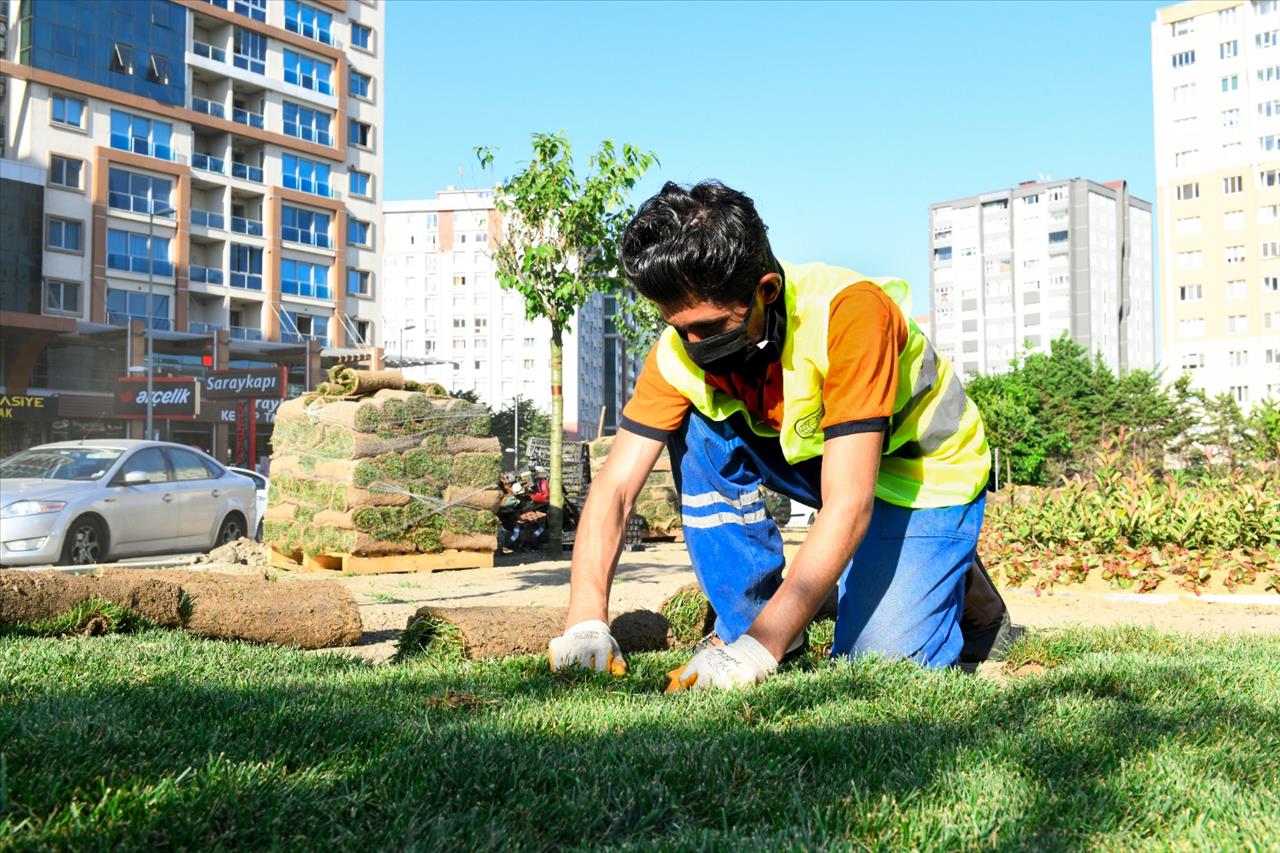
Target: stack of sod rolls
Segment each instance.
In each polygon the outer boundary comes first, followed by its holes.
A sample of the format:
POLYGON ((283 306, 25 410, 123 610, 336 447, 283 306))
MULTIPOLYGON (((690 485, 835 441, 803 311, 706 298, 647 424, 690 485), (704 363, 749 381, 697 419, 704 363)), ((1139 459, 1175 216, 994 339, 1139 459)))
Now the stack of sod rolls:
MULTIPOLYGON (((682 529, 680 500, 671 471, 671 464, 668 452, 664 449, 649 475, 634 507, 634 515, 643 519, 646 537, 664 538, 676 536, 682 529)), ((614 439, 610 436, 598 439, 590 443, 591 468, 593 477, 603 465, 614 439)))
POLYGON ((264 527, 265 541, 281 553, 370 556, 439 552, 450 550, 495 551, 501 456, 499 440, 491 436, 487 408, 449 396, 441 386, 406 382, 398 371, 359 371, 337 366, 316 392, 282 403, 276 415, 270 476, 271 487, 264 527))

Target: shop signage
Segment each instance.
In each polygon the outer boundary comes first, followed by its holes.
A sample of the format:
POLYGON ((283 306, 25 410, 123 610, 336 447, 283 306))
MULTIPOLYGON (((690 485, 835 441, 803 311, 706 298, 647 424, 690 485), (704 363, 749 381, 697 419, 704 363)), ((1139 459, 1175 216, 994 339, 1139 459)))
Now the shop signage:
POLYGON ((45 422, 54 420, 58 413, 57 396, 25 395, 0 395, 0 420, 27 421, 45 422))
POLYGON ((287 382, 287 368, 282 365, 275 367, 212 371, 203 378, 203 397, 209 399, 284 398, 287 382))
MULTIPOLYGON (((202 398, 201 409, 198 419, 204 422, 234 424, 237 420, 237 402, 232 400, 216 400, 210 401, 202 398)), ((261 425, 270 425, 274 423, 275 413, 282 401, 278 399, 266 398, 254 399, 256 422, 261 425)))
POLYGON ((153 390, 148 397, 146 377, 123 377, 118 380, 115 398, 115 412, 118 417, 132 419, 145 419, 149 400, 154 419, 181 420, 195 420, 200 411, 200 385, 193 377, 153 377, 153 390))

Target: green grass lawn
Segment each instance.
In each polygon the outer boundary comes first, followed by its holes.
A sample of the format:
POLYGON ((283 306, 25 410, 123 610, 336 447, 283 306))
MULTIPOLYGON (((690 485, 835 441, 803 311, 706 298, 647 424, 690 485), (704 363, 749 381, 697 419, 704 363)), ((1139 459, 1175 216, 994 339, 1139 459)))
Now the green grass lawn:
POLYGON ((63 640, 0 639, 0 748, 6 763, 0 787, 0 848, 116 849, 146 847, 548 848, 558 846, 701 849, 784 848, 1273 848, 1280 836, 1280 638, 1186 639, 1133 631, 1036 634, 1017 648, 1018 656, 1048 665, 1047 671, 1002 682, 878 661, 803 664, 758 688, 727 694, 662 696, 667 672, 687 656, 673 653, 634 656, 630 677, 549 674, 541 658, 479 664, 422 661, 374 666, 345 657, 201 640, 175 632, 151 631, 136 635, 63 640))

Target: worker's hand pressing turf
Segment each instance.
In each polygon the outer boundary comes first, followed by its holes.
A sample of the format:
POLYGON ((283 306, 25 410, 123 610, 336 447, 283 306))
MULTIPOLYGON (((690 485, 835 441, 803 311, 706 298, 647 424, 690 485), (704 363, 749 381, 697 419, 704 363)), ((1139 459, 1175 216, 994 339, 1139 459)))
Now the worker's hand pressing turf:
POLYGON ((548 654, 552 671, 576 664, 587 669, 611 672, 616 675, 625 674, 627 666, 621 654, 619 645, 612 636, 607 624, 598 620, 588 620, 574 625, 567 629, 564 635, 555 638, 550 641, 548 654))
POLYGON ((696 654, 682 670, 672 671, 667 693, 685 689, 728 689, 738 685, 749 685, 761 682, 777 669, 778 662, 768 650, 751 636, 744 634, 733 643, 722 646, 711 646, 696 654))

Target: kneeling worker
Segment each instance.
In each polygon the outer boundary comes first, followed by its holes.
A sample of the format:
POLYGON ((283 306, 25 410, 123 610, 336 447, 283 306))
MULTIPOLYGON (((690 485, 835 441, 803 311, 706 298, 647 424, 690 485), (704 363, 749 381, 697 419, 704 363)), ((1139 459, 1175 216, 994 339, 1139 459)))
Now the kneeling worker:
POLYGON ((949 667, 980 645, 979 659, 1009 632, 1005 607, 975 557, 989 471, 989 453, 981 418, 955 371, 909 319, 910 291, 902 280, 870 280, 850 270, 815 263, 795 266, 776 261, 752 199, 715 181, 687 188, 671 183, 643 204, 626 229, 621 246, 624 273, 638 292, 655 303, 668 325, 648 356, 604 467, 595 477, 575 535, 567 630, 550 644, 551 665, 623 670, 626 666, 606 624, 609 592, 631 508, 665 445, 680 494, 684 534, 696 576, 717 614, 716 628, 677 677, 682 685, 703 688, 755 683, 769 676, 788 654, 802 651, 808 624, 834 585, 839 584, 833 656, 877 654, 913 659, 926 666, 949 667), (762 486, 821 510, 784 580, 782 538, 764 506, 762 486))

